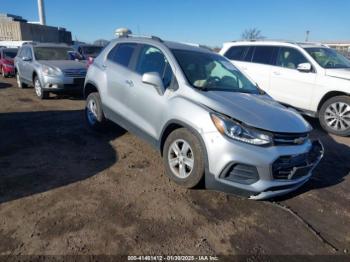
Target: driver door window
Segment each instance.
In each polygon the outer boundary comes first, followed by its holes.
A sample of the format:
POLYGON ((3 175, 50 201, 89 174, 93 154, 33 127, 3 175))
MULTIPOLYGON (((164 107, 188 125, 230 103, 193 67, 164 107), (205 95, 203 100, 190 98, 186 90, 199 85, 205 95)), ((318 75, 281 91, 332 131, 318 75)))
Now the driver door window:
POLYGON ((153 72, 157 72, 163 80, 164 87, 167 88, 171 83, 173 75, 170 64, 169 64, 167 59, 163 53, 157 48, 149 45, 145 45, 142 49, 139 56, 138 62, 136 66, 136 72, 141 75, 145 73, 153 72))
POLYGON ((297 50, 293 48, 283 47, 281 47, 277 56, 276 63, 276 65, 282 67, 292 69, 297 69, 298 65, 302 63, 308 63, 308 60, 297 50))

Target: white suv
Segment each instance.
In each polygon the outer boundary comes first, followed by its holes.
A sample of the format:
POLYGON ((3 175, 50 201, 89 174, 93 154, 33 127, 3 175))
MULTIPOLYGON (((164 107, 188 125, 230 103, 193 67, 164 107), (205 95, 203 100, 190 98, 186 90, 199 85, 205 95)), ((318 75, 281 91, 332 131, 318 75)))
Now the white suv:
POLYGON ((306 43, 297 43, 274 41, 243 41, 225 43, 220 53, 232 61, 238 67, 250 77, 265 91, 276 100, 283 104, 296 108, 305 114, 314 117, 318 117, 323 128, 327 131, 334 134, 342 136, 350 136, 350 61, 343 56, 332 49, 322 44, 306 43))

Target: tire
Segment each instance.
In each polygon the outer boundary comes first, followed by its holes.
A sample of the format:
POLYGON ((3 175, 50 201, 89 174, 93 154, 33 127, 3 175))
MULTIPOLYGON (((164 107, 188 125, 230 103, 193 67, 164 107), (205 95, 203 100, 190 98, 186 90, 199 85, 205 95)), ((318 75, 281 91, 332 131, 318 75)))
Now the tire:
POLYGON ((337 96, 329 99, 322 105, 319 114, 319 120, 321 125, 323 129, 330 133, 340 136, 350 136, 350 96, 337 96))
POLYGON ((18 88, 22 89, 27 87, 27 85, 22 82, 20 78, 20 76, 17 70, 16 73, 16 79, 18 88))
POLYGON ((38 77, 36 76, 35 75, 34 82, 34 89, 37 96, 41 99, 45 99, 49 98, 49 93, 48 91, 44 91, 42 87, 41 83, 38 77))
POLYGON ((163 150, 163 159, 167 175, 178 184, 187 188, 192 188, 200 183, 204 176, 205 171, 204 150, 199 139, 191 132, 187 129, 181 128, 172 132, 166 139, 163 150), (177 149, 178 154, 175 153, 177 149))
POLYGON ((85 113, 85 118, 87 123, 89 127, 95 130, 101 130, 105 125, 107 121, 104 115, 102 108, 102 103, 100 98, 99 93, 95 92, 89 94, 86 100, 85 113))

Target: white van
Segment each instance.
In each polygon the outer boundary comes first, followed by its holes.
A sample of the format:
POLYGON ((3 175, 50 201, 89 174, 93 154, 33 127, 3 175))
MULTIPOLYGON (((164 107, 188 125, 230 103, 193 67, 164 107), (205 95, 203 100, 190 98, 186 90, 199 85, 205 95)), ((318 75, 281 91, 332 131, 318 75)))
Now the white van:
POLYGON ((240 42, 229 42, 224 44, 220 54, 225 56, 250 77, 265 91, 276 100, 283 104, 296 108, 305 114, 314 117, 318 117, 323 128, 327 131, 334 134, 342 136, 350 136, 350 61, 346 58, 334 50, 322 44, 310 43, 298 43, 275 41, 242 41, 240 42))

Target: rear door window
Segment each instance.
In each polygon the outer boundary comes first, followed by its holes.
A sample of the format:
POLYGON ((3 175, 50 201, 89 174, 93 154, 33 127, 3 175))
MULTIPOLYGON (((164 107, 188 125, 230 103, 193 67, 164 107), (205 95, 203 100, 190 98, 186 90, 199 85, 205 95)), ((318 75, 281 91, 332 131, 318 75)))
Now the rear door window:
POLYGON ((273 64, 273 60, 274 54, 277 49, 276 47, 270 46, 256 46, 254 50, 252 61, 252 62, 257 63, 272 65, 273 64))
POLYGON ((249 46, 233 46, 226 52, 224 56, 231 60, 243 61, 245 55, 249 48, 249 46))
POLYGON ((123 43, 121 44, 117 44, 110 52, 107 57, 107 59, 111 61, 126 67, 129 67, 130 62, 133 54, 136 48, 137 44, 133 43, 123 43))

